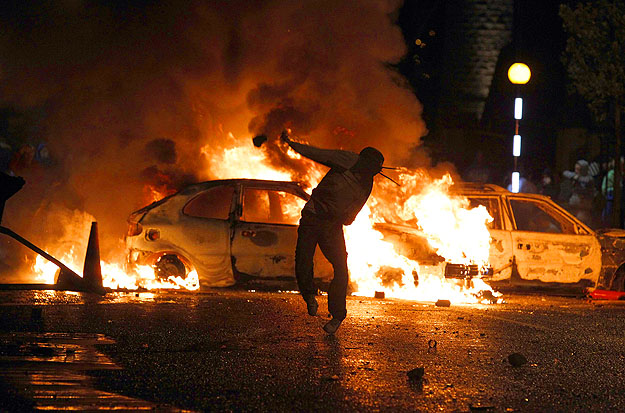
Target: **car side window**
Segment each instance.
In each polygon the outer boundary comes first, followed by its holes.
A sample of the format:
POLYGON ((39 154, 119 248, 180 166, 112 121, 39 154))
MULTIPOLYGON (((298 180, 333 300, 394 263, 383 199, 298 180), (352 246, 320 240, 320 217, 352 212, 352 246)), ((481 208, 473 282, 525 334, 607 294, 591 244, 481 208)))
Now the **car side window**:
POLYGON ((230 185, 222 185, 210 188, 191 199, 183 208, 183 213, 188 216, 204 218, 228 220, 234 192, 234 187, 230 185))
POLYGON ((475 208, 479 206, 484 206, 493 220, 492 222, 488 224, 488 229, 502 229, 501 210, 500 206, 499 199, 494 197, 468 197, 470 204, 471 209, 475 208))
POLYGON ((510 199, 510 202, 516 223, 517 230, 548 233, 575 234, 575 227, 573 223, 568 220, 558 212, 545 203, 536 201, 516 199, 510 199))
POLYGON ((243 213, 241 219, 247 222, 252 222, 274 224, 284 224, 297 225, 299 221, 301 211, 306 201, 298 196, 284 191, 253 188, 245 188, 243 202, 243 213))

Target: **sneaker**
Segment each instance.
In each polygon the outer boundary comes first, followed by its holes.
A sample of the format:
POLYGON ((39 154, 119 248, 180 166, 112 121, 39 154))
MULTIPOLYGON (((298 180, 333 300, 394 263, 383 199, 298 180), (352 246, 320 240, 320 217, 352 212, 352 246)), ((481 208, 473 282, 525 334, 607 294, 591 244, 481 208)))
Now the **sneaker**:
POLYGON ((329 334, 333 334, 337 331, 341 324, 343 320, 335 319, 337 318, 332 318, 331 320, 326 323, 323 327, 324 331, 329 334))
POLYGON ((308 295, 310 296, 305 296, 303 297, 305 302, 306 302, 308 314, 312 316, 316 316, 317 315, 318 305, 317 301, 314 295, 308 295))

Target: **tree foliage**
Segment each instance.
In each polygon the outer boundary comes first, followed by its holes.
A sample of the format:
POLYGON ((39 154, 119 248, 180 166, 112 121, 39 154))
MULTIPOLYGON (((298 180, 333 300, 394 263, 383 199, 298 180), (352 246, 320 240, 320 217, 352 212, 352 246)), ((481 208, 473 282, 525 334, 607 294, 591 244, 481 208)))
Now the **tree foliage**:
POLYGON ((560 15, 564 23, 564 28, 568 35, 566 46, 562 59, 574 88, 587 102, 589 107, 598 120, 602 121, 610 114, 610 104, 615 104, 617 108, 625 106, 625 0, 596 0, 578 4, 573 8, 566 5, 560 5, 560 15))

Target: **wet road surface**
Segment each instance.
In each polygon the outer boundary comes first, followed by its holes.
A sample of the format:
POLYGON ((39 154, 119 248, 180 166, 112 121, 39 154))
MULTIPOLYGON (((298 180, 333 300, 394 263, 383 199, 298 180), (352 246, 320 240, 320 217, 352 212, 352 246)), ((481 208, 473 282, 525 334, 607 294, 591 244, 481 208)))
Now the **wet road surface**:
POLYGON ((327 316, 325 296, 320 298, 320 316, 309 317, 298 294, 271 292, 252 292, 226 289, 200 293, 113 293, 103 297, 51 291, 0 291, 0 411, 34 408, 70 408, 75 405, 95 410, 110 408, 213 411, 625 411, 625 302, 591 302, 578 298, 507 295, 505 304, 436 306, 432 303, 349 297, 347 319, 334 337, 320 330, 327 316), (516 368, 510 364, 508 354, 521 353, 528 362, 516 368), (423 366, 423 380, 410 380, 406 372, 423 366))

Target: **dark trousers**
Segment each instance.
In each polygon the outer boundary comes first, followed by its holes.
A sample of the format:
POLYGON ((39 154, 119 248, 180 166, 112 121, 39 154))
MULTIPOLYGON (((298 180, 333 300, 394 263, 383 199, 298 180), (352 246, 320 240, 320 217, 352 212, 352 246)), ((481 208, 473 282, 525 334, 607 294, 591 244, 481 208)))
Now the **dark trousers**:
POLYGON ((295 271, 299 289, 302 295, 315 295, 317 291, 313 279, 313 266, 315 250, 318 244, 324 255, 332 265, 334 270, 334 277, 330 284, 328 295, 328 310, 333 317, 342 320, 346 317, 346 297, 348 281, 347 255, 342 224, 304 215, 300 221, 295 258, 295 271))

